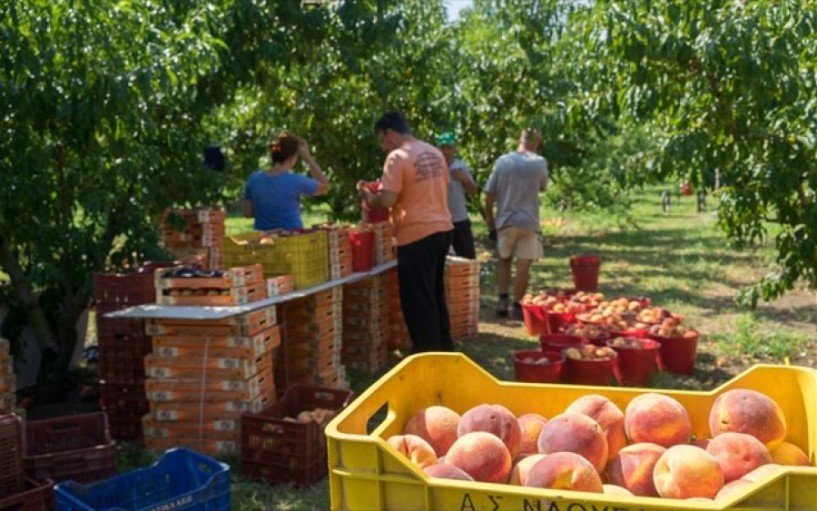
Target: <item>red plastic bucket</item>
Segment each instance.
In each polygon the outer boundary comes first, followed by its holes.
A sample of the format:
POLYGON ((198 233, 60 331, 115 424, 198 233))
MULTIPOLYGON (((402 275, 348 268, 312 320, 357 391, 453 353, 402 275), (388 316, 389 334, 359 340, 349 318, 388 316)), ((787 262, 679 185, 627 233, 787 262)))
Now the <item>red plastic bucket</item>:
POLYGON ((564 368, 564 357, 562 354, 553 352, 545 352, 538 350, 520 351, 513 352, 512 357, 517 381, 523 382, 540 383, 557 383, 562 381, 564 368))
POLYGON ((693 373, 695 364, 699 335, 696 331, 693 337, 669 338, 652 335, 648 335, 649 338, 658 341, 660 345, 659 353, 661 362, 664 369, 669 372, 688 375, 693 373))
POLYGON ((576 313, 557 313, 548 311, 544 313, 547 317, 550 332, 558 332, 570 324, 576 323, 576 313))
MULTIPOLYGON (((365 201, 361 201, 362 219, 364 222, 373 223, 388 221, 390 218, 390 210, 387 208, 375 208, 373 207, 365 201)), ((366 186, 373 192, 378 192, 382 187, 382 183, 375 181, 366 183, 366 186)))
POLYGON ((592 360, 586 359, 573 359, 566 356, 566 381, 569 383, 585 385, 608 386, 613 382, 615 377, 614 371, 618 356, 607 359, 592 360))
POLYGON ((621 385, 642 387, 648 384, 651 377, 658 369, 658 362, 660 345, 657 341, 650 339, 629 338, 641 344, 641 348, 614 345, 612 340, 608 341, 607 345, 613 348, 617 353, 617 375, 621 385))
POLYGON ((561 353, 563 349, 570 347, 580 347, 588 343, 587 339, 583 337, 566 334, 544 334, 540 336, 540 344, 542 351, 551 352, 557 352, 561 353))
POLYGON ((597 256, 585 255, 575 256, 570 258, 570 264, 574 285, 577 290, 584 291, 596 291, 598 287, 601 259, 597 256))
POLYGON ((524 323, 529 335, 542 335, 550 333, 547 316, 543 308, 538 305, 526 304, 522 304, 524 323))
POLYGON ((374 264, 374 248, 375 236, 373 231, 349 231, 348 236, 352 249, 352 270, 356 272, 368 271, 372 269, 374 264))

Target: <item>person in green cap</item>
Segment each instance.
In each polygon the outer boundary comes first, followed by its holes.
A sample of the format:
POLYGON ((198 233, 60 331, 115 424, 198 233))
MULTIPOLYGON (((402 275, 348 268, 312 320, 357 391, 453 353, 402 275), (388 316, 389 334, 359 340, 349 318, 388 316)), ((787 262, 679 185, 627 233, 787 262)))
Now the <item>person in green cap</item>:
POLYGON ((452 132, 443 132, 436 139, 437 146, 443 154, 449 167, 450 178, 448 200, 448 205, 454 227, 452 246, 456 255, 464 258, 475 259, 476 255, 473 235, 467 209, 467 201, 466 196, 473 196, 478 192, 478 188, 467 165, 461 160, 456 157, 456 135, 452 132))

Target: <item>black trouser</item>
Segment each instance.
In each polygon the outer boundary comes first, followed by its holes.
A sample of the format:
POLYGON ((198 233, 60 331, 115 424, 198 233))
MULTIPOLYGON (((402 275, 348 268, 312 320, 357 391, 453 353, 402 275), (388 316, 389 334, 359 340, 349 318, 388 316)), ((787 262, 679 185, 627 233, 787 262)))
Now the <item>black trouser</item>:
POLYGON ((454 226, 452 246, 456 255, 465 258, 476 259, 475 247, 474 240, 471 228, 471 221, 467 219, 459 222, 454 222, 454 226))
POLYGON ((449 319, 445 296, 444 281, 444 272, 446 255, 451 244, 452 230, 433 234, 407 245, 397 247, 399 289, 402 311, 413 345, 413 353, 433 351, 453 351, 454 347, 451 337, 449 319))

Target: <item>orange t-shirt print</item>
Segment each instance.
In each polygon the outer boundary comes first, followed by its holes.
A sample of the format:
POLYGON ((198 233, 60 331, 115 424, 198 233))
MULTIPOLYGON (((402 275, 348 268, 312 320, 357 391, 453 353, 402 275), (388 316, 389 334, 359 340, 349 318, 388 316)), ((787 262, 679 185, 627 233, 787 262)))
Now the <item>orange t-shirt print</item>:
POLYGON ((396 204, 392 207, 391 216, 395 230, 398 246, 407 245, 435 233, 453 230, 453 225, 447 203, 447 197, 450 178, 447 165, 442 154, 436 147, 419 140, 414 140, 404 144, 389 154, 385 162, 382 181, 383 189, 398 193, 396 204))

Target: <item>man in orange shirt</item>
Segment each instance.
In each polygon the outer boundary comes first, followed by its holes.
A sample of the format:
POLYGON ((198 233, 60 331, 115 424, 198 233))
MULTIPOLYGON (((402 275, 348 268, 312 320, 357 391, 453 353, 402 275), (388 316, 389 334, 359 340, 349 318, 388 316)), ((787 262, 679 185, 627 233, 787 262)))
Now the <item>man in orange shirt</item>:
POLYGON ((453 225, 447 203, 450 176, 444 156, 436 147, 414 137, 408 122, 401 112, 392 111, 384 114, 375 124, 374 131, 382 148, 387 154, 382 177, 382 189, 375 194, 362 183, 358 183, 358 190, 362 199, 374 207, 389 207, 397 241, 398 278, 402 311, 413 343, 413 353, 432 351, 453 351, 444 287, 445 258, 452 241, 453 225))

